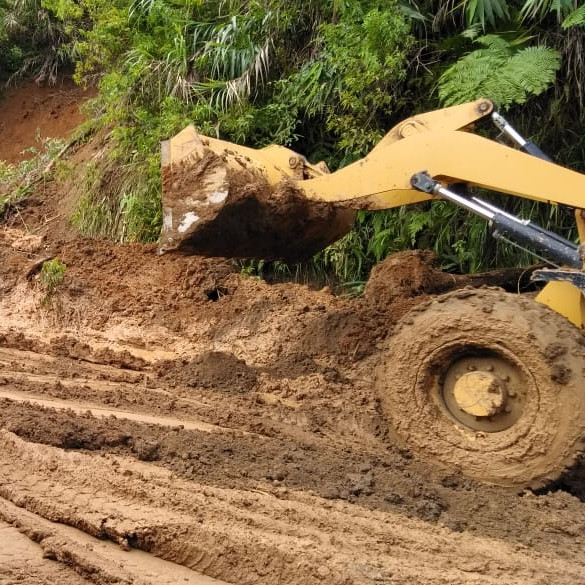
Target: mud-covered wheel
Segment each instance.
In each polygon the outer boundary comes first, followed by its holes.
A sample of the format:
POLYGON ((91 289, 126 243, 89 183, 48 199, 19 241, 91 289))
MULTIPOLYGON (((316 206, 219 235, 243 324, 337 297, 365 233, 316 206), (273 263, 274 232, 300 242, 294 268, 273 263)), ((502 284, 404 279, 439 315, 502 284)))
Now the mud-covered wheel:
POLYGON ((493 289, 469 290, 465 289, 447 294, 415 309, 403 319, 390 339, 377 375, 377 385, 383 411, 398 439, 420 455, 478 480, 504 486, 539 487, 555 479, 572 463, 583 446, 585 435, 585 338, 579 330, 558 314, 535 301, 493 289))

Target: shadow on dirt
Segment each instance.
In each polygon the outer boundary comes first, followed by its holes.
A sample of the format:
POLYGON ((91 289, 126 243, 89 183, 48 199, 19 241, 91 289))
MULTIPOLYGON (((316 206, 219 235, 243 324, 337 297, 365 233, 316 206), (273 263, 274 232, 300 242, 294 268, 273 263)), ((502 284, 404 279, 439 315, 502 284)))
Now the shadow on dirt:
POLYGON ((582 454, 580 460, 573 466, 569 469, 557 480, 545 487, 534 491, 535 495, 544 495, 561 491, 569 494, 577 498, 582 502, 585 502, 585 454, 582 454))

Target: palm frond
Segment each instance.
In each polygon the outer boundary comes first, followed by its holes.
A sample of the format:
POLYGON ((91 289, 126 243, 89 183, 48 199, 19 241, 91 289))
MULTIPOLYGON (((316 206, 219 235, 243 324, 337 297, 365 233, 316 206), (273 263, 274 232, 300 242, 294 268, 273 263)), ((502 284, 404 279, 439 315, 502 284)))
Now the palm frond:
MULTIPOLYGON (((239 76, 228 79, 214 79, 193 84, 193 89, 201 95, 208 95, 213 105, 224 110, 235 103, 241 102, 252 94, 260 86, 264 83, 270 66, 270 55, 273 41, 269 38, 264 45, 257 48, 253 60, 243 53, 230 55, 231 65, 236 64, 240 67, 247 65, 239 76)), ((230 65, 230 72, 238 71, 230 65)))
POLYGON ((551 13, 556 13, 558 20, 570 13, 574 8, 573 0, 526 0, 522 6, 520 12, 521 18, 524 20, 541 20, 551 13))
POLYGON ((153 11, 157 4, 161 4, 161 0, 134 0, 131 5, 129 11, 130 19, 140 14, 148 14, 153 11))
POLYGON ((479 23, 485 29, 486 25, 494 26, 499 21, 507 21, 511 18, 507 0, 463 0, 462 4, 464 8, 468 25, 479 23))
POLYGON ((18 16, 14 11, 9 10, 4 13, 2 22, 2 26, 7 33, 12 35, 16 34, 25 30, 25 28, 18 16))

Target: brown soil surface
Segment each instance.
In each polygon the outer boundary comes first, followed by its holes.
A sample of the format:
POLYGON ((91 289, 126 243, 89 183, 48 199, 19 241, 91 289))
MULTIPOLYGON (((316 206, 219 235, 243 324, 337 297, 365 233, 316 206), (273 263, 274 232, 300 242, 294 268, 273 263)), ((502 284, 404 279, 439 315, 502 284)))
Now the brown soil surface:
POLYGON ((94 90, 84 91, 69 80, 64 80, 53 86, 41 86, 32 81, 18 87, 6 90, 0 97, 0 159, 12 163, 16 163, 31 156, 30 153, 22 152, 31 147, 41 148, 38 138, 65 138, 84 120, 80 110, 81 104, 95 94, 94 90))
MULTIPOLYGON (((386 262, 376 271, 364 300, 345 300, 295 284, 272 285, 234 273, 228 261, 157 254, 153 246, 122 246, 90 240, 52 241, 49 233, 31 249, 30 233, 7 227, 0 232, 1 285, 0 316, 0 519, 7 526, 3 541, 16 529, 39 545, 25 543, 31 563, 5 563, 9 583, 30 571, 30 582, 48 582, 57 571, 68 571, 60 582, 77 584, 79 578, 101 583, 160 583, 160 572, 198 584, 203 575, 231 583, 494 583, 507 579, 517 583, 583 583, 585 532, 582 473, 577 468, 559 490, 536 494, 480 485, 451 471, 430 467, 390 438, 373 389, 373 375, 383 343, 399 316, 428 297, 436 286, 414 277, 409 285, 403 274, 433 273, 432 260, 423 253, 401 254, 402 276, 381 278, 386 262), (56 255, 68 265, 64 284, 48 302, 37 272, 38 260, 56 255), (142 573, 115 555, 143 552, 173 564, 142 573)), ((438 288, 456 285, 450 276, 438 288)))
MULTIPOLYGON (((291 283, 272 284, 237 274, 229 260, 157 254, 155 245, 121 245, 79 238, 68 230, 66 218, 53 219, 63 196, 62 185, 48 182, 9 225, 0 226, 0 583, 181 583, 288 584, 478 584, 583 585, 585 581, 585 473, 579 463, 556 484, 538 492, 498 488, 469 480, 454 470, 430 465, 391 436, 374 386, 375 372, 399 318, 437 294, 467 285, 494 284, 495 275, 456 278, 439 273, 427 252, 404 253, 384 261, 373 275, 363 299, 345 299, 291 283), (67 265, 64 283, 49 297, 39 277, 42 261, 55 256, 67 265)), ((497 277, 514 288, 521 274, 508 272, 497 277)), ((550 346, 551 363, 561 355, 550 346)))

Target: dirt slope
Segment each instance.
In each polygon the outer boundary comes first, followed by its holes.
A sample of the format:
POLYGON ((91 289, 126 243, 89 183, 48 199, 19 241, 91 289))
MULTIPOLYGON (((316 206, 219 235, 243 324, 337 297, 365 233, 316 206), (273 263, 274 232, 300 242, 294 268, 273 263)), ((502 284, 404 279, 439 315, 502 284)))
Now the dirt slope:
POLYGON ((30 153, 22 152, 32 147, 40 148, 38 137, 45 138, 66 138, 74 128, 84 120, 80 108, 81 104, 95 94, 95 90, 84 91, 70 80, 61 80, 54 86, 41 86, 32 81, 18 87, 5 90, 0 97, 0 159, 12 163, 16 163, 31 156, 30 153))
POLYGON ((475 483, 453 472, 429 465, 392 441, 372 387, 380 352, 399 317, 432 295, 476 281, 445 276, 433 268, 429 253, 406 253, 383 262, 372 276, 364 298, 351 300, 291 283, 273 285, 235 273, 231 261, 156 254, 155 246, 114 244, 78 238, 54 212, 63 195, 58 184, 49 182, 11 222, 0 227, 0 583, 158 583, 318 584, 585 584, 585 480, 581 466, 548 491, 519 493, 475 483), (57 256, 67 265, 64 284, 49 298, 38 277, 42 261, 57 256))

